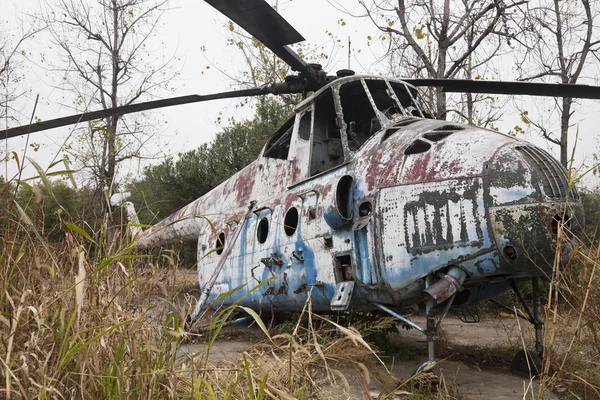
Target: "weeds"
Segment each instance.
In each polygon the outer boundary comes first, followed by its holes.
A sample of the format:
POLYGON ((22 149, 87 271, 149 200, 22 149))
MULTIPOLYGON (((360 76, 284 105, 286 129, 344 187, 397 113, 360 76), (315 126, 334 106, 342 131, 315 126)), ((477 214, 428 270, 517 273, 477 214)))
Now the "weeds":
POLYGON ((169 323, 155 325, 149 316, 156 307, 149 300, 153 294, 146 291, 149 274, 132 274, 138 257, 131 255, 131 249, 125 248, 115 255, 97 259, 91 255, 93 246, 81 235, 72 232, 68 241, 72 246, 49 243, 41 236, 33 224, 22 225, 26 217, 25 210, 20 210, 20 220, 12 221, 8 230, 13 240, 7 242, 0 256, 0 273, 2 277, 2 323, 0 327, 3 348, 2 377, 7 398, 121 398, 124 393, 133 398, 167 394, 165 383, 174 365, 170 344, 178 340, 170 334, 177 329, 177 316, 170 315, 169 323))
MULTIPOLYGON (((110 234, 103 223, 94 228, 72 219, 68 213, 56 215, 65 234, 56 242, 56 231, 46 231, 43 222, 44 196, 53 196, 52 190, 44 188, 42 197, 35 185, 22 185, 33 193, 30 201, 23 203, 6 194, 6 184, 0 192, 5 211, 1 218, 0 237, 3 242, 0 255, 0 389, 7 399, 96 398, 283 399, 365 398, 373 395, 369 388, 374 385, 387 389, 374 395, 380 399, 402 397, 446 399, 458 397, 457 388, 442 378, 433 389, 423 382, 424 376, 401 382, 393 378, 373 348, 362 336, 390 324, 383 318, 376 324, 350 326, 312 313, 310 299, 299 317, 273 335, 257 314, 237 303, 220 310, 209 318, 209 330, 204 351, 186 358, 180 355, 180 345, 191 335, 184 330, 184 313, 176 310, 182 296, 177 285, 179 260, 175 253, 165 250, 153 255, 139 253, 131 247, 118 228, 110 234), (242 353, 237 362, 213 363, 209 355, 226 322, 240 313, 251 317, 267 339, 242 353)), ((546 311, 545 359, 540 392, 547 386, 582 398, 600 396, 600 278, 597 272, 600 248, 581 245, 569 269, 563 270, 556 264, 546 311)), ((50 184, 46 177, 41 184, 50 184)))
MULTIPOLYGON (((596 238, 586 237, 582 240, 569 231, 569 226, 568 222, 559 224, 556 241, 555 258, 545 307, 544 350, 541 379, 538 397, 542 399, 544 386, 573 398, 600 398, 600 365, 597 361, 600 354, 600 337, 598 333, 600 329, 600 279, 596 271, 600 266, 600 244, 596 238), (568 245, 574 253, 566 266, 561 263, 563 249, 568 245)), ((571 190, 590 170, 581 172, 570 168, 569 185, 571 190)), ((562 219, 567 221, 568 208, 566 208, 562 219)), ((588 214, 594 215, 598 210, 588 210, 588 214)))
POLYGON ((556 391, 569 395, 573 398, 600 398, 600 365, 597 360, 600 356, 600 279, 596 270, 600 267, 600 249, 599 245, 588 247, 581 245, 567 269, 562 270, 556 263, 553 273, 553 281, 550 287, 550 293, 545 309, 544 356, 542 382, 556 391))
MULTIPOLYGON (((187 359, 178 354, 181 344, 190 334, 183 330, 184 314, 176 311, 181 296, 176 285, 179 262, 176 254, 166 250, 152 256, 136 252, 118 228, 109 233, 104 222, 96 231, 71 219, 67 213, 59 215, 64 237, 62 241, 51 241, 37 218, 29 217, 43 209, 44 196, 32 197, 28 203, 17 203, 12 196, 5 196, 6 212, 3 216, 1 235, 5 242, 0 252, 0 362, 0 389, 7 399, 92 398, 122 399, 153 398, 235 399, 292 398, 328 398, 351 397, 351 391, 364 393, 371 378, 369 363, 375 353, 356 330, 320 319, 320 328, 316 330, 309 302, 305 310, 309 323, 297 323, 292 334, 280 334, 272 337, 258 315, 237 303, 220 311, 210 319, 206 350, 187 359), (239 361, 230 365, 214 365, 208 354, 226 322, 238 312, 250 315, 268 340, 244 352, 239 361)), ((45 196, 53 196, 52 190, 45 190, 45 196)), ((25 189, 37 190, 35 186, 25 185, 25 189)), ((50 184, 46 177, 41 184, 50 184)))

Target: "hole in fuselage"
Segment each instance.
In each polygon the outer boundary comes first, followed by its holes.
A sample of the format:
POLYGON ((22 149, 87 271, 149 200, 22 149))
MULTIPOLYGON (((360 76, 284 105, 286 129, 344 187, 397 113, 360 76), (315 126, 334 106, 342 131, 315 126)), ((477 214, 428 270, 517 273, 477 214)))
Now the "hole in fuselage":
POLYGON ((353 177, 349 175, 344 175, 346 176, 341 177, 337 184, 336 193, 336 202, 339 214, 345 219, 348 220, 352 218, 351 202, 352 192, 352 186, 354 181, 353 177))
POLYGON ((223 253, 225 240, 225 235, 222 231, 218 236, 217 238, 216 245, 216 252, 219 256, 220 255, 223 253))
POLYGON ((553 217, 551 225, 552 233, 555 237, 558 233, 559 226, 562 226, 562 229, 568 231, 570 228, 570 217, 565 214, 561 215, 557 214, 553 217))
POLYGON ((351 281, 353 280, 352 271, 352 259, 350 254, 344 254, 346 255, 335 256, 335 274, 338 282, 351 281))
POLYGON ((359 207, 359 216, 361 217, 370 215, 372 211, 372 206, 371 202, 367 201, 362 203, 361 203, 359 207))
POLYGON ((269 228, 269 223, 267 218, 263 218, 259 223, 257 230, 257 239, 261 244, 265 242, 268 236, 269 228))
POLYGON ((287 236, 291 236, 296 232, 298 224, 299 218, 298 210, 294 207, 291 207, 286 213, 284 220, 284 231, 287 236))
POLYGON ((508 245, 503 248, 503 252, 507 258, 508 258, 512 261, 515 261, 517 258, 517 254, 516 250, 513 246, 509 245, 508 245))

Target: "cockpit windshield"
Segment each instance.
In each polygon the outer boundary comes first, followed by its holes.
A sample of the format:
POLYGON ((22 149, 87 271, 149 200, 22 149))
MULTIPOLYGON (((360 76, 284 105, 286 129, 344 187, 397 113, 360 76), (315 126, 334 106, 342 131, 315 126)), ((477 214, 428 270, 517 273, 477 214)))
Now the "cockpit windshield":
POLYGON ((384 123, 405 116, 424 116, 414 101, 413 97, 404 84, 380 79, 360 79, 343 84, 340 88, 340 97, 348 141, 348 145, 351 151, 356 151, 375 133, 379 131, 384 123))

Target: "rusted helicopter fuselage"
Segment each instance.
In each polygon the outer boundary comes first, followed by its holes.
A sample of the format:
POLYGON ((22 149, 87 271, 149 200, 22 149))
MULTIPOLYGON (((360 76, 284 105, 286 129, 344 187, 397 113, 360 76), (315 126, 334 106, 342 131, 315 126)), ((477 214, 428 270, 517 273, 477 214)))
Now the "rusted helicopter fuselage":
POLYGON ((426 118, 415 101, 416 89, 398 80, 364 76, 350 76, 335 80, 297 105, 297 113, 268 143, 257 160, 213 190, 136 237, 136 244, 143 249, 175 242, 198 241, 198 278, 203 287, 223 261, 210 295, 210 300, 239 286, 246 285, 223 300, 227 305, 246 295, 241 304, 255 309, 300 310, 311 290, 312 306, 316 311, 372 308, 374 303, 403 307, 419 302, 428 276, 435 281, 451 269, 459 273, 463 289, 454 300, 454 305, 474 303, 494 296, 509 288, 507 279, 519 280, 539 276, 552 269, 558 221, 567 221, 573 231, 581 229, 583 218, 582 205, 575 189, 569 188, 566 172, 550 154, 522 140, 491 130, 426 118), (249 290, 270 277, 272 281, 248 295, 249 290))

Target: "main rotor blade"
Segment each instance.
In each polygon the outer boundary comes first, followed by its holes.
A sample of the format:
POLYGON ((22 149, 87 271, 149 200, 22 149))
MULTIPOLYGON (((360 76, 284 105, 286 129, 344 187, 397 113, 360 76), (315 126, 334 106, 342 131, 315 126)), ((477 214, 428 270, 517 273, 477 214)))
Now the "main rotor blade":
POLYGON ((307 69, 307 63, 296 53, 287 46, 291 44, 300 42, 305 40, 276 10, 263 0, 204 0, 241 27, 247 32, 262 43, 286 63, 295 71, 301 72, 307 69))
POLYGON ((442 87, 444 92, 475 93, 504 94, 511 95, 526 95, 552 97, 564 97, 594 99, 600 99, 600 86, 595 86, 576 84, 539 83, 529 82, 501 81, 466 80, 461 79, 404 79, 402 80, 415 86, 442 87))
POLYGON ((103 110, 94 111, 50 120, 8 129, 0 130, 0 139, 5 139, 20 136, 26 134, 60 127, 73 124, 115 116, 121 116, 126 114, 179 105, 219 99, 245 97, 262 95, 270 93, 268 88, 261 87, 224 92, 206 95, 190 95, 129 105, 103 110))

